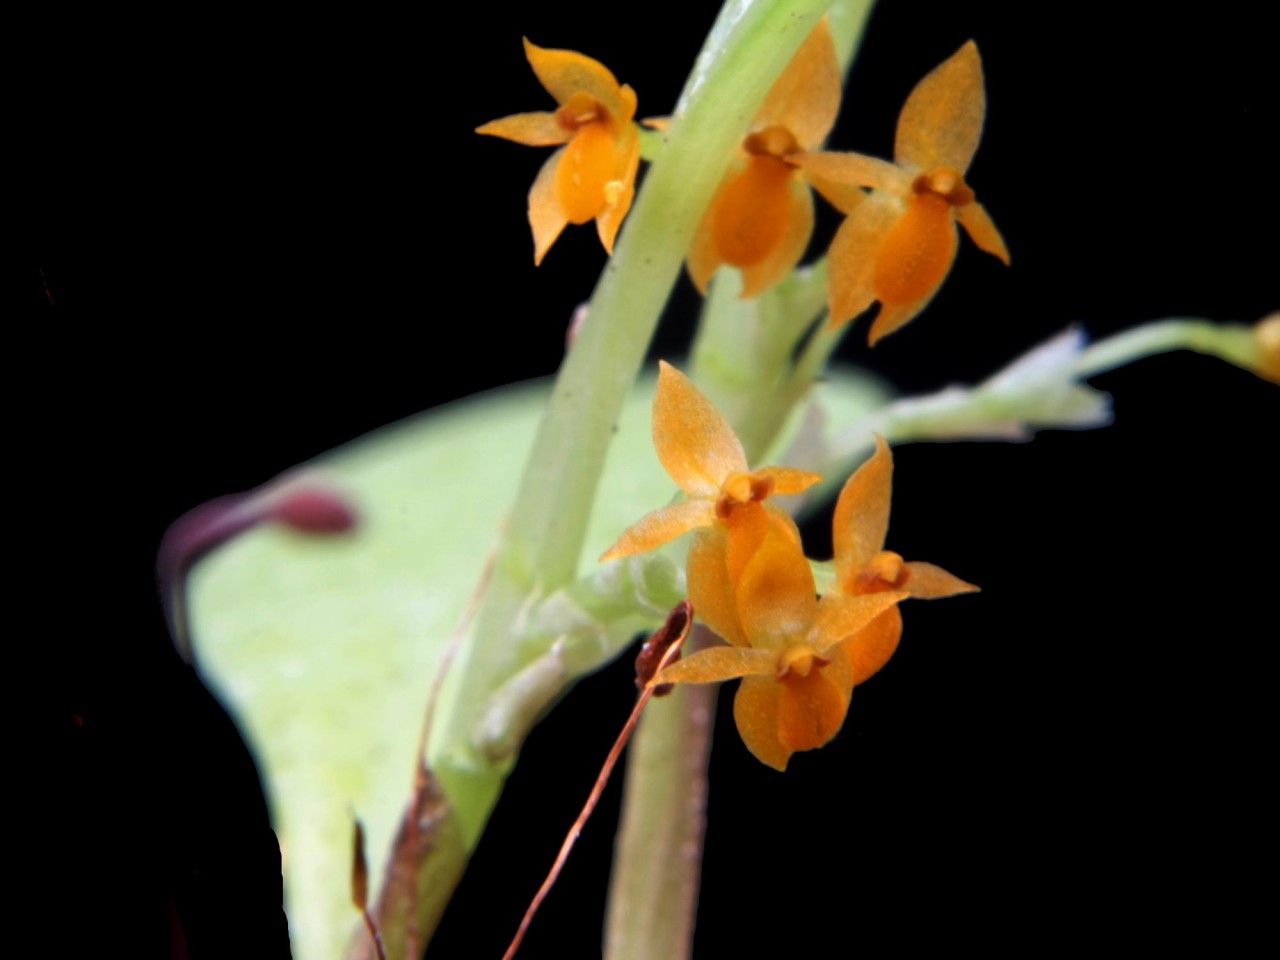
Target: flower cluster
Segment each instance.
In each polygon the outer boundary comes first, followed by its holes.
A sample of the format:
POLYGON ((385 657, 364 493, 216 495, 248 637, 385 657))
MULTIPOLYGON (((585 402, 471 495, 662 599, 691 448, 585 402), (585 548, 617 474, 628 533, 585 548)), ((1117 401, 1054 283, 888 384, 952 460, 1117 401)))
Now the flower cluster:
POLYGON ((743 678, 734 703, 735 721, 748 749, 764 763, 782 771, 793 752, 821 747, 842 728, 853 687, 879 670, 896 649, 903 625, 896 604, 907 597, 941 597, 978 589, 933 565, 907 562, 883 548, 890 503, 892 459, 887 443, 878 438, 876 453, 847 481, 835 509, 834 532, 836 583, 820 598, 794 522, 766 499, 773 493, 797 493, 821 479, 813 473, 778 466, 749 471, 737 436, 715 407, 675 367, 662 363, 653 408, 653 437, 660 461, 688 498, 654 511, 626 530, 601 559, 610 559, 657 547, 690 530, 695 531, 687 562, 688 594, 697 616, 726 641, 669 666, 658 677, 663 683, 710 682, 743 678))
MULTIPOLYGON (((926 76, 909 95, 898 120, 893 163, 854 153, 825 152, 820 149, 839 112, 841 80, 833 41, 824 17, 771 87, 700 222, 687 257, 689 275, 702 293, 720 265, 741 269, 744 298, 758 295, 784 278, 802 258, 815 224, 811 186, 846 216, 828 251, 828 309, 830 326, 840 327, 878 301, 881 307, 868 335, 871 343, 901 327, 928 304, 949 272, 956 252, 958 223, 981 249, 1009 263, 1004 240, 964 179, 979 142, 986 109, 982 70, 976 45, 971 41, 926 76)), ((541 49, 525 40, 526 55, 540 81, 560 106, 555 112, 515 114, 483 125, 476 131, 531 145, 563 145, 544 165, 529 193, 528 211, 535 244, 535 262, 540 262, 565 225, 594 219, 607 252, 631 202, 639 157, 635 93, 595 60, 572 51, 541 49)))

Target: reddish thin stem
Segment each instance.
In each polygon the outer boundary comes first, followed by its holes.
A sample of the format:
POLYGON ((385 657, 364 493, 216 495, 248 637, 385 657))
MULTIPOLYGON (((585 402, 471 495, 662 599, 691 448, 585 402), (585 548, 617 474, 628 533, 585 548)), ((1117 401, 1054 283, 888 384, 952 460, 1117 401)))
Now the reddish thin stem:
POLYGON ((362 913, 365 923, 375 947, 379 960, 387 960, 380 934, 376 925, 372 917, 367 909, 363 909, 362 913))
POLYGON ((537 911, 555 883, 586 822, 596 807, 611 774, 634 730, 644 707, 660 684, 654 684, 654 677, 678 656, 682 643, 691 625, 691 608, 684 602, 677 610, 681 610, 684 620, 678 639, 669 643, 659 662, 646 681, 626 722, 608 754, 582 809, 570 828, 551 868, 526 911, 515 935, 503 956, 503 960, 513 959, 537 911))

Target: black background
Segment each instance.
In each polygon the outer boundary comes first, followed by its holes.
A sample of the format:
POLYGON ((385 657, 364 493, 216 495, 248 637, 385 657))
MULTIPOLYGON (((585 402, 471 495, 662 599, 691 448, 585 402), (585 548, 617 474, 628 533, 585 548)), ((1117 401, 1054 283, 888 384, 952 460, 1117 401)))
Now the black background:
MULTIPOLYGON (((154 551, 167 524, 200 501, 257 485, 290 466, 385 423, 474 391, 556 370, 571 309, 588 296, 604 258, 591 228, 570 229, 535 271, 523 198, 546 153, 472 135, 482 121, 549 104, 523 59, 519 38, 586 51, 639 91, 641 116, 668 112, 714 13, 713 4, 657 2, 625 10, 578 2, 512 15, 480 7, 281 13, 204 8, 152 15, 48 13, 29 33, 32 61, 19 82, 18 279, 29 319, 11 331, 11 450, 21 587, 10 603, 35 606, 39 733, 22 799, 33 811, 28 932, 56 956, 125 947, 134 956, 167 956, 170 914, 181 912, 191 957, 281 953, 279 860, 254 769, 228 721, 171 653, 152 585, 154 551)), ((1047 432, 1031 444, 916 445, 899 448, 890 547, 981 584, 982 595, 907 607, 904 645, 883 673, 858 690, 842 735, 778 776, 748 755, 723 709, 712 760, 709 829, 695 952, 698 957, 959 946, 1028 951, 1064 944, 1232 948, 1260 924, 1276 795, 1263 772, 1274 764, 1271 650, 1276 640, 1276 428, 1280 388, 1218 361, 1179 352, 1093 379, 1115 397, 1116 425, 1100 432, 1047 432)), ((1075 320, 1096 337, 1174 314, 1250 322, 1278 307, 1273 135, 1280 113, 1260 21, 1227 2, 1178 18, 1167 5, 1086 4, 1007 15, 992 4, 885 3, 874 14, 831 147, 889 155, 897 112, 913 83, 972 36, 983 54, 989 103, 986 134, 968 178, 1010 243, 1012 269, 963 244, 954 272, 927 311, 871 353, 855 333, 843 352, 911 393, 976 381, 1075 320)), ((430 953, 442 957, 499 956, 632 701, 626 661, 580 684, 533 736, 430 953)), ((617 788, 611 790, 527 940, 526 957, 598 954, 617 788)), ((681 356, 698 299, 682 280, 660 332, 655 356, 681 356)), ((815 251, 836 225, 824 216, 815 251)))

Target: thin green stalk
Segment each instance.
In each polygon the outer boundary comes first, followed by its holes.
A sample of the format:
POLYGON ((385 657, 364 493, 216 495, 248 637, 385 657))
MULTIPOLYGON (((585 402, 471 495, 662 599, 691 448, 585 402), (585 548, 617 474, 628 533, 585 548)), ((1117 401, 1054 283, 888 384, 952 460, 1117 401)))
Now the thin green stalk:
POLYGON ((1201 319, 1176 318, 1146 324, 1095 343, 1083 350, 1074 367, 1074 371, 1081 379, 1102 373, 1146 356, 1183 349, 1218 357, 1245 369, 1255 369, 1258 363, 1259 351, 1254 330, 1245 324, 1223 324, 1201 319))
POLYGON ((711 745, 717 688, 711 685, 681 685, 669 697, 651 702, 642 721, 645 736, 634 738, 629 751, 622 821, 617 835, 606 926, 605 960, 675 960, 689 954, 698 895, 707 790, 707 767, 711 745))

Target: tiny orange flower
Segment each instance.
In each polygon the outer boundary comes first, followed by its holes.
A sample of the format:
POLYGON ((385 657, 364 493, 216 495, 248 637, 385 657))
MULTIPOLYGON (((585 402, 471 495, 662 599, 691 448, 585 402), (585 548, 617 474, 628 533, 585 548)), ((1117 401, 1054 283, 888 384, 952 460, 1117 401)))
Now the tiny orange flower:
POLYGON ((775 82, 758 111, 732 165, 699 224, 687 261, 688 271, 697 288, 705 294, 710 277, 722 263, 740 268, 743 274, 743 298, 756 295, 779 281, 800 261, 812 233, 814 218, 812 194, 791 158, 803 151, 819 148, 833 125, 840 105, 840 75, 833 41, 824 16, 775 82))
POLYGON ((632 87, 618 83, 613 74, 599 62, 574 51, 541 48, 524 39, 525 54, 538 79, 559 105, 556 111, 515 114, 481 125, 475 131, 532 146, 564 145, 545 162, 529 193, 528 215, 535 243, 535 264, 539 264, 567 223, 582 224, 594 219, 604 249, 611 254, 615 235, 631 204, 639 159, 639 138, 634 119, 637 100, 632 87))
POLYGON ((653 549, 691 530, 732 521, 748 507, 759 506, 771 494, 798 494, 822 479, 818 474, 792 468, 771 466, 749 471, 742 444, 722 414, 680 371, 661 360, 652 416, 653 441, 660 462, 687 498, 653 511, 627 529, 600 559, 604 561, 653 549))
POLYGON ((852 596, 830 594, 817 600, 812 572, 799 544, 785 524, 772 522, 736 582, 737 626, 723 632, 710 611, 695 606, 700 617, 733 644, 705 649, 664 669, 657 678, 661 683, 712 682, 743 678, 734 700, 734 719, 746 746, 762 763, 784 771, 793 752, 822 747, 843 725, 855 681, 851 657, 840 648, 857 640, 871 623, 908 594, 890 590, 852 596))
POLYGON ((981 62, 976 45, 970 41, 916 85, 900 112, 893 164, 855 153, 806 153, 794 159, 817 189, 847 216, 828 251, 828 296, 831 327, 840 326, 879 300, 881 307, 868 336, 872 344, 909 321, 928 304, 951 268, 957 246, 955 223, 960 223, 979 248, 1009 263, 1007 246, 984 208, 976 202, 964 176, 976 151, 985 115, 985 98, 981 62), (875 188, 869 196, 860 196, 862 187, 875 188))
MULTIPOLYGON (((945 597, 980 589, 930 563, 904 561, 899 554, 883 549, 889 519, 893 465, 891 450, 883 438, 877 435, 875 453, 848 479, 838 499, 833 520, 835 582, 828 595, 858 596, 888 591, 905 591, 907 596, 928 599, 945 597)), ((855 685, 862 682, 880 669, 895 652, 902 633, 902 616, 896 604, 877 616, 856 638, 845 645, 855 685)))

